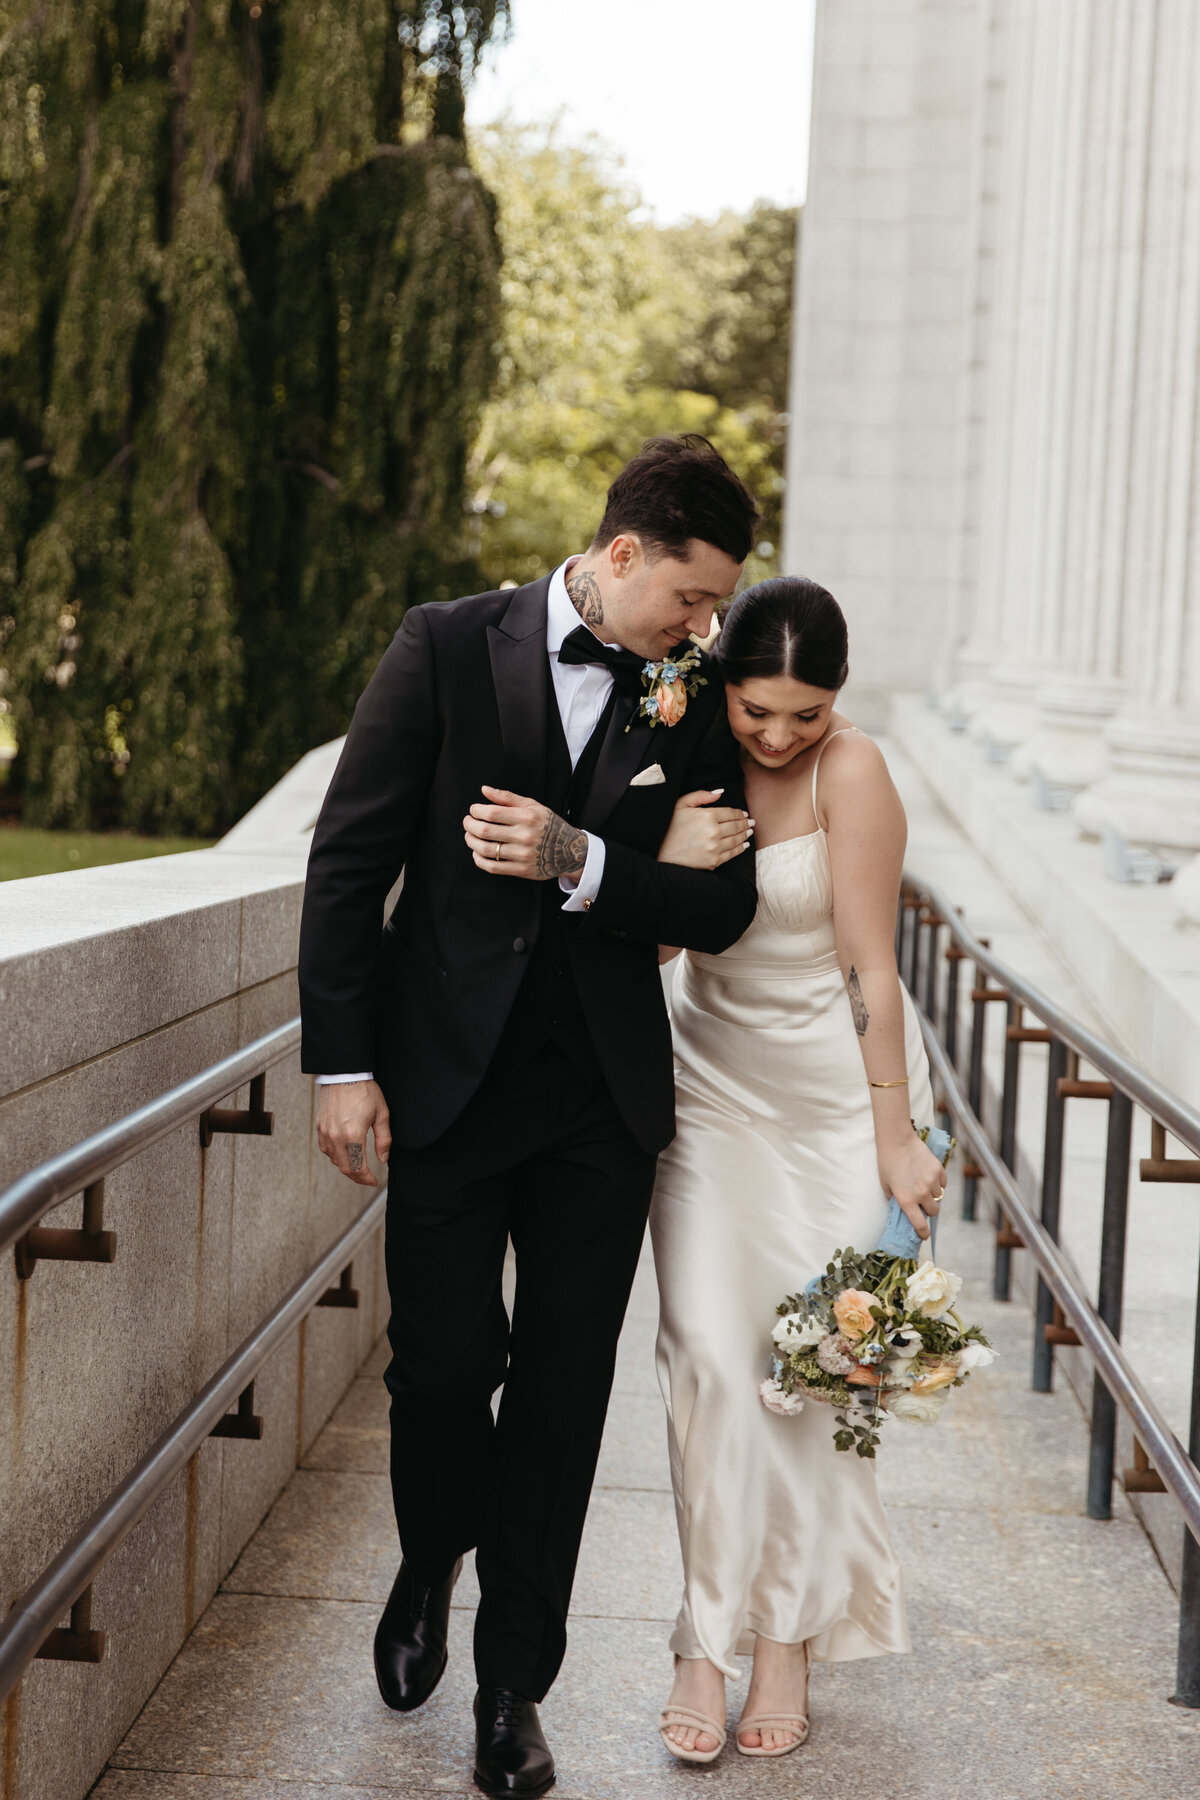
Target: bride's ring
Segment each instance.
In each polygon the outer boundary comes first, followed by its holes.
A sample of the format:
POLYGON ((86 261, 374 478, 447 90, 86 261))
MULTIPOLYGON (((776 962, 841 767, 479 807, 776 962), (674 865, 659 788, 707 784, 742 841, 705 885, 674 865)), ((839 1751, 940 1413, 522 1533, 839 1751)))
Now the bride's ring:
POLYGON ((502 860, 502 846, 500 841, 497 841, 495 847, 494 856, 494 860, 502 860))

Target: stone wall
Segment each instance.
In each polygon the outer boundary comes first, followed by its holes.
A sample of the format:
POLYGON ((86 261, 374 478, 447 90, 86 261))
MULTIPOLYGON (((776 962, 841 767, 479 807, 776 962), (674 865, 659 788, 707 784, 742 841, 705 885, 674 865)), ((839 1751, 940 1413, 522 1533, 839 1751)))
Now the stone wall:
MULTIPOLYGON (((165 1139, 108 1179, 104 1222, 118 1234, 113 1265, 41 1263, 20 1283, 11 1253, 0 1266, 0 1601, 6 1610, 228 1356, 360 1212, 370 1195, 340 1178, 314 1150, 312 1082, 293 1055, 267 1072, 266 1099, 276 1121, 272 1138, 220 1136, 203 1152, 195 1123, 165 1139)), ((339 746, 308 757, 231 836, 209 851, 6 883, 0 890, 0 1186, 297 1014, 294 961, 308 836, 339 746)), ((96 1578, 92 1622, 108 1636, 99 1666, 38 1660, 3 1710, 0 1795, 9 1800, 76 1800, 85 1794, 387 1322, 380 1233, 354 1264, 360 1309, 316 1309, 264 1367, 254 1389, 262 1441, 209 1439, 96 1578)), ((78 1224, 77 1199, 46 1215, 48 1224, 78 1224)))

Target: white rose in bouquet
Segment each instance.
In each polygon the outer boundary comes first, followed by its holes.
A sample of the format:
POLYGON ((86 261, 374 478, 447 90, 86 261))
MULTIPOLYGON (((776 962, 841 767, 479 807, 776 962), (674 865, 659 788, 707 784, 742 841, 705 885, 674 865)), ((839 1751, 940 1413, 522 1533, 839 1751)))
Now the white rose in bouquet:
POLYGON ((804 1400, 800 1394, 788 1394, 776 1380, 769 1378, 761 1383, 759 1390, 760 1397, 764 1405, 772 1412, 782 1416, 793 1416, 803 1410, 804 1400))
POLYGON ((962 1285, 961 1277, 945 1270, 930 1262, 919 1266, 906 1280, 905 1291, 908 1310, 919 1313, 930 1320, 942 1318, 953 1307, 962 1285))
POLYGON ((964 1373, 989 1366, 995 1359, 996 1353, 991 1347, 970 1339, 956 1354, 960 1370, 964 1373))
POLYGON ((905 1421, 932 1424, 938 1421, 945 1402, 946 1390, 929 1394, 917 1394, 910 1391, 891 1394, 889 1401, 889 1410, 892 1416, 905 1421))
POLYGON ((807 1349, 820 1342, 828 1333, 827 1328, 816 1319, 793 1311, 779 1319, 772 1332, 772 1338, 776 1346, 785 1353, 807 1349))

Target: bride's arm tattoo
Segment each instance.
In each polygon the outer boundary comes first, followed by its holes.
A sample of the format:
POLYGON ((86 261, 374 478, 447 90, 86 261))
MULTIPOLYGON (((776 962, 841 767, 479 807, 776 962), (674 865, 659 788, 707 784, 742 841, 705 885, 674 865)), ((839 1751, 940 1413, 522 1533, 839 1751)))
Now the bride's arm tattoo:
POLYGON ((573 571, 566 579, 568 595, 584 623, 593 628, 600 626, 605 621, 601 593, 594 575, 586 571, 577 573, 573 571))
POLYGON ((852 1014, 856 1031, 860 1037, 865 1035, 869 1022, 869 1014, 865 1003, 856 969, 852 964, 847 980, 852 1014))
POLYGON ((581 873, 586 862, 588 845, 586 832, 570 824, 553 812, 548 813, 542 836, 536 848, 536 875, 539 880, 581 873))

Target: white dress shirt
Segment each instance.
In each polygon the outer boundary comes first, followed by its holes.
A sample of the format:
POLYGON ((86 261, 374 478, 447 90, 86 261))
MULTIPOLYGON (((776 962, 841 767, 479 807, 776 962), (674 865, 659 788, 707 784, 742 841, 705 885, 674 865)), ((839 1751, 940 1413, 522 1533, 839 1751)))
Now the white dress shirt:
MULTIPOLYGON (((573 770, 596 727, 613 687, 613 674, 604 664, 560 664, 557 654, 566 636, 580 624, 580 618, 566 589, 566 572, 579 559, 573 556, 556 569, 550 578, 547 609, 547 648, 554 691, 573 770)), ((584 911, 599 891, 605 864, 605 845, 599 837, 588 833, 585 866, 579 877, 560 877, 560 887, 567 896, 563 911, 584 911)), ((372 1080, 370 1071, 350 1074, 316 1076, 317 1084, 372 1080)))

